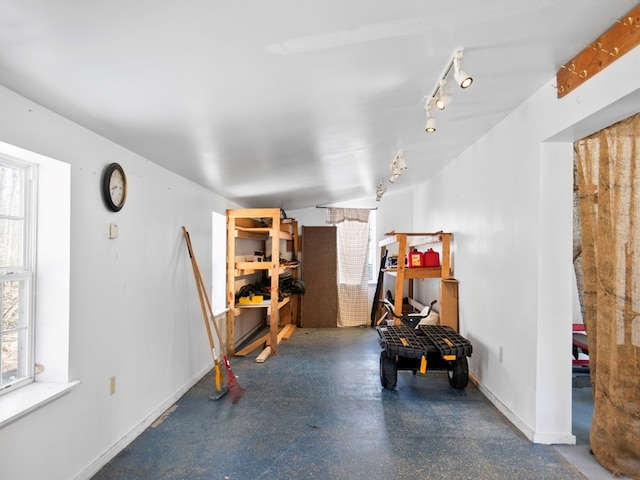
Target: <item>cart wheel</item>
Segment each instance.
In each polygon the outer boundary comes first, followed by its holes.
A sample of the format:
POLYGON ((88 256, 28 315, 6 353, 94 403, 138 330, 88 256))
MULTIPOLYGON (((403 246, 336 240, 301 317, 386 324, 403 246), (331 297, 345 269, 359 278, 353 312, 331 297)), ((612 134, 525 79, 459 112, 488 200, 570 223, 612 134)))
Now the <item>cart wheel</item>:
POLYGON ((381 384, 383 388, 392 390, 396 387, 397 381, 397 363, 395 358, 388 355, 386 350, 382 350, 380 357, 380 374, 381 384))
POLYGON ((448 367, 448 376, 451 387, 458 389, 463 389, 467 386, 468 382, 468 365, 467 358, 464 356, 456 358, 454 361, 450 361, 448 367))

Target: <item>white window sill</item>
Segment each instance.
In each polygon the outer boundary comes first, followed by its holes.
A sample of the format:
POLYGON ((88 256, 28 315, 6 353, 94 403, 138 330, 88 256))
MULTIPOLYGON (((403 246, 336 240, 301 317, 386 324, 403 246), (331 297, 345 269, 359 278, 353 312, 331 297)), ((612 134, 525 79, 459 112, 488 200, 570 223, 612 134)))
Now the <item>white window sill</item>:
POLYGON ((78 380, 73 382, 64 383, 34 382, 28 385, 24 386, 13 392, 7 393, 0 397, 0 428, 36 410, 67 393, 80 383, 78 380))

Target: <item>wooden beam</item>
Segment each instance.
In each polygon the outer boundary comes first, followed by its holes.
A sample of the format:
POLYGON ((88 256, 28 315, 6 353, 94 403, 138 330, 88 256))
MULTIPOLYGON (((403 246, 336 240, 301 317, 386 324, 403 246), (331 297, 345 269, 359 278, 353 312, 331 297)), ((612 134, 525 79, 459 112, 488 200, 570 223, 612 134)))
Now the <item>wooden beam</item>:
POLYGON ((288 340, 295 331, 296 329, 296 325, 294 324, 287 324, 284 328, 282 332, 281 332, 283 341, 284 340, 288 340))
POLYGON ((235 353, 235 356, 245 356, 252 352, 256 349, 264 345, 268 342, 269 334, 265 334, 240 350, 235 353))
MULTIPOLYGON (((270 342, 270 334, 268 333, 263 335, 257 339, 234 354, 236 356, 245 356, 257 349, 266 345, 268 349, 270 342)), ((295 331, 297 326, 293 324, 288 324, 279 332, 278 337, 278 344, 283 340, 288 340, 295 331)), ((270 348, 268 353, 270 354, 270 348)), ((257 358, 255 362, 258 362, 257 358)), ((265 360, 268 355, 266 355, 265 360)))
MULTIPOLYGON (((277 341, 278 345, 283 339, 288 339, 292 335, 296 328, 296 326, 292 324, 288 324, 278 333, 277 337, 277 341)), ((271 342, 270 343, 270 339, 267 339, 267 345, 270 346, 271 342)))
POLYGON ((264 363, 271 353, 271 349, 268 345, 256 358, 255 362, 258 363, 264 363))
POLYGON ((559 69, 556 75, 557 85, 557 98, 561 98, 569 93, 611 64, 616 60, 640 44, 640 5, 632 10, 592 43, 559 69))
MULTIPOLYGON (((288 324, 282 329, 281 329, 277 336, 277 345, 284 339, 288 339, 293 333, 296 329, 296 326, 292 324, 288 324)), ((269 356, 270 356, 272 352, 270 339, 268 339, 266 348, 256 358, 255 363, 264 363, 269 356)))

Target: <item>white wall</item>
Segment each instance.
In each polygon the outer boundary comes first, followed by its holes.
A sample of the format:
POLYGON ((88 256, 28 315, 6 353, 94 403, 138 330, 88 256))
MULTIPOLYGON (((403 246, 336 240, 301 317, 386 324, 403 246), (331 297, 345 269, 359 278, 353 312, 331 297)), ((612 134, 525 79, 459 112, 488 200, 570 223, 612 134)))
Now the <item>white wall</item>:
POLYGON ((207 281, 211 279, 211 212, 238 206, 63 118, 0 86, 0 140, 69 164, 71 178, 69 362, 69 378, 81 384, 62 397, 0 429, 0 459, 3 479, 54 479, 87 478, 155 418, 209 369, 212 363, 190 264, 181 230, 183 225, 189 229, 199 264, 207 281), (103 205, 100 189, 102 169, 113 161, 122 163, 129 178, 128 202, 120 213, 110 213, 103 205), (105 228, 108 223, 118 223, 120 237, 109 241, 105 228), (109 378, 116 375, 116 394, 109 395, 109 378))
POLYGON ((570 356, 573 288, 572 255, 572 142, 638 110, 637 73, 640 61, 640 50, 636 49, 562 99, 556 99, 553 78, 500 124, 461 155, 414 194, 414 229, 421 231, 443 229, 454 233, 454 255, 455 275, 460 282, 460 331, 471 340, 474 348, 470 368, 484 392, 531 440, 542 443, 572 443, 571 424, 571 367, 570 356), (421 215, 428 204, 430 216, 421 215))
MULTIPOLYGON (((399 232, 412 231, 413 225, 413 197, 411 191, 402 191, 398 192, 387 193, 381 200, 372 205, 371 200, 355 201, 347 203, 342 203, 336 206, 348 208, 375 208, 377 217, 377 237, 379 241, 383 237, 384 233, 394 230, 399 232)), ((288 216, 297 220, 299 226, 321 226, 326 225, 325 221, 326 217, 326 209, 322 208, 309 208, 305 209, 293 210, 286 212, 288 216)), ((409 159, 408 163, 410 167, 409 159)))
MULTIPOLYGON (((356 201, 337 205, 354 208, 376 208, 376 243, 384 238, 384 234, 391 231, 402 232, 408 232, 413 231, 413 195, 411 191, 401 191, 397 192, 388 192, 381 200, 372 206, 370 201, 356 201)), ((326 211, 324 208, 310 208, 287 211, 288 216, 297 219, 301 231, 301 226, 325 226, 326 211)), ((385 290, 389 289, 393 292, 395 288, 394 278, 386 276, 384 286, 385 290)), ((370 305, 373 300, 376 285, 370 283, 368 292, 370 305)), ((410 169, 410 160, 407 161, 410 169)))
MULTIPOLYGON (((380 201, 377 213, 376 236, 378 242, 386 238, 385 234, 392 231, 399 232, 411 232, 415 231, 413 224, 414 205, 413 204, 413 191, 401 191, 399 192, 387 192, 380 201)), ((384 296, 388 290, 395 296, 395 285, 396 277, 389 275, 383 275, 382 295, 384 296)), ((370 285, 369 294, 371 304, 375 293, 375 289, 376 285, 370 285)), ((411 163, 418 160, 406 157, 408 169, 411 169, 411 163)), ((405 281, 404 291, 407 292, 408 285, 408 281, 405 281)), ((397 244, 394 244, 393 248, 397 249, 397 244)), ((395 250, 388 253, 397 253, 395 250)))

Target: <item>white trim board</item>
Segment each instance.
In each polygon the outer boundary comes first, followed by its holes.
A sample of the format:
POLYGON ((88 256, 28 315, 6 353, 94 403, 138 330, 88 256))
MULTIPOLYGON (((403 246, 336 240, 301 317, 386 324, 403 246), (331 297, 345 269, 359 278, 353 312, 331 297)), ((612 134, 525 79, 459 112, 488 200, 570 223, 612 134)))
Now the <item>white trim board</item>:
POLYGON ((568 434, 537 432, 533 430, 519 417, 507 407, 484 385, 473 374, 469 373, 469 377, 472 382, 501 413, 533 443, 552 445, 557 444, 576 445, 576 435, 568 434))
POLYGON ((115 443, 74 478, 74 480, 90 480, 103 467, 139 436, 149 427, 166 411, 190 389, 202 379, 213 367, 213 360, 209 364, 194 376, 157 408, 146 417, 128 433, 115 443))

